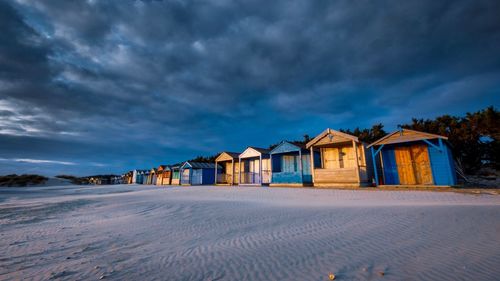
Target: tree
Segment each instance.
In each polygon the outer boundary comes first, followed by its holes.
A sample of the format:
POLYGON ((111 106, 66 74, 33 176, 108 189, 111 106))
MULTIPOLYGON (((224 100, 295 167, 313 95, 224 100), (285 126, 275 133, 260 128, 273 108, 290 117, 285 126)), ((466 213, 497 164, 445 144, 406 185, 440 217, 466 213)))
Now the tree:
POLYGON ((456 159, 460 162, 467 173, 474 173, 482 167, 491 167, 497 170, 499 169, 499 157, 500 151, 499 143, 500 133, 500 112, 491 106, 487 108, 473 113, 467 113, 465 117, 460 117, 445 115, 433 119, 412 119, 412 123, 400 125, 401 127, 446 136, 449 142, 452 146, 451 148, 456 159))

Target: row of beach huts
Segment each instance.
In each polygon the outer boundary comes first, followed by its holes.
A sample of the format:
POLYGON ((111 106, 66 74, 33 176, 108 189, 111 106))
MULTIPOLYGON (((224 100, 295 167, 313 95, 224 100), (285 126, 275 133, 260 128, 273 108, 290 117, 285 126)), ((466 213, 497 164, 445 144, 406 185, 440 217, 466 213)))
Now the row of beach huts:
POLYGON ((211 163, 193 162, 189 161, 172 165, 163 165, 147 170, 133 170, 123 175, 123 182, 130 184, 168 185, 252 185, 287 186, 346 187, 354 187, 388 185, 401 185, 450 186, 456 184, 456 176, 452 154, 446 137, 438 135, 406 129, 400 129, 370 144, 363 143, 357 137, 331 129, 327 129, 304 145, 285 141, 271 150, 257 147, 249 147, 242 152, 223 152, 211 163))

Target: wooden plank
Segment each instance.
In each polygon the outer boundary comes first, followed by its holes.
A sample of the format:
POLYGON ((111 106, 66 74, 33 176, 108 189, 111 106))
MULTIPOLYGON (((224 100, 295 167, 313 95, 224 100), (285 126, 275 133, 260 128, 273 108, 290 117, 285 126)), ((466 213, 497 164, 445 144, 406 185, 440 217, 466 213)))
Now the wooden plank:
POLYGON ((315 183, 359 183, 356 175, 357 171, 355 168, 345 168, 343 169, 315 169, 314 172, 315 183))

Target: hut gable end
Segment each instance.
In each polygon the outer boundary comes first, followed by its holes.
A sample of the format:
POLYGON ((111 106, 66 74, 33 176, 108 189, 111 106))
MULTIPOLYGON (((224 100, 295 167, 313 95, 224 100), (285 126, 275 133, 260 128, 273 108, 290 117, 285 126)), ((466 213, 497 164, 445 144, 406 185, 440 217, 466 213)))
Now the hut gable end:
POLYGON ((247 158, 258 157, 264 154, 270 153, 269 152, 269 151, 265 149, 256 148, 252 147, 248 147, 244 152, 239 155, 240 158, 247 158))
POLYGON ((222 152, 216 159, 215 161, 217 162, 224 161, 231 161, 237 159, 238 159, 238 153, 222 152))
POLYGON ((292 152, 296 152, 301 150, 301 148, 295 145, 285 141, 280 144, 271 151, 270 154, 274 154, 292 152))
POLYGON ((373 143, 368 146, 369 147, 376 145, 389 144, 393 144, 409 142, 424 140, 437 139, 442 139, 446 140, 447 138, 443 136, 422 132, 407 129, 403 129, 400 131, 396 131, 388 135, 373 143))
POLYGON ((326 130, 314 138, 314 139, 307 143, 306 147, 309 148, 312 146, 318 146, 331 144, 349 142, 353 141, 355 142, 359 142, 358 138, 354 136, 344 133, 331 129, 326 129, 326 130))

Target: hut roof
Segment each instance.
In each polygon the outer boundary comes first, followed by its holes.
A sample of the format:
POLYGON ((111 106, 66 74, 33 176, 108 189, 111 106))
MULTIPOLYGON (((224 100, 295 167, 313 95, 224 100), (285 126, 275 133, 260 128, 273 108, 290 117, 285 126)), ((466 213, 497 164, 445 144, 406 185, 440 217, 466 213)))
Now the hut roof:
POLYGON ((358 138, 354 136, 338 131, 328 128, 325 130, 313 139, 306 144, 306 148, 310 148, 311 146, 316 145, 331 143, 338 143, 342 142, 351 141, 360 142, 358 138), (321 141, 327 136, 331 136, 330 140, 326 143, 322 143, 321 141))
POLYGON ((444 136, 423 132, 407 129, 403 129, 391 133, 384 137, 372 143, 368 147, 385 144, 391 144, 409 142, 432 139, 442 139, 447 140, 448 138, 444 136))
POLYGON ((267 154, 271 151, 269 149, 254 147, 250 146, 252 147, 248 147, 251 148, 263 154, 267 154))
POLYGON ((260 148, 254 147, 246 147, 248 148, 239 155, 239 158, 243 158, 258 157, 262 155, 268 155, 270 151, 269 149, 260 148))
POLYGON ((221 152, 215 160, 216 161, 225 161, 226 159, 231 160, 231 158, 234 159, 238 159, 240 153, 230 152, 221 152))
POLYGON ((180 166, 183 166, 185 162, 181 162, 183 163, 178 163, 171 165, 170 164, 170 169, 173 170, 178 170, 182 167, 180 166))
MULTIPOLYGON (((213 169, 216 167, 215 163, 196 162, 188 162, 190 161, 186 162, 181 166, 183 167, 187 165, 191 166, 191 168, 198 169, 213 169)), ((221 166, 217 165, 218 168, 221 168, 221 166)))
POLYGON ((306 148, 305 144, 301 143, 293 142, 283 141, 273 149, 270 152, 270 154, 281 153, 295 151, 303 150, 301 151, 307 151, 306 148))

